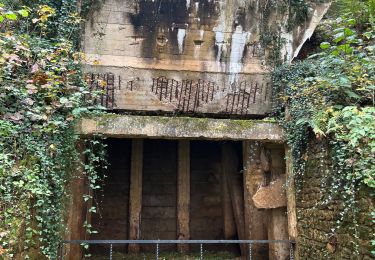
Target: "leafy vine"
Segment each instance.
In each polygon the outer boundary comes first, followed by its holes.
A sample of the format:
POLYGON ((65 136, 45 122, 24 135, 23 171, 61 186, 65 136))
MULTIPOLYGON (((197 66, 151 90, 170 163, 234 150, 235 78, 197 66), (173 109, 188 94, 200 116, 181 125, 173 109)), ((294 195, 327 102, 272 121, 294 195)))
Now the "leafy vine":
MULTIPOLYGON (((359 28, 356 19, 349 13, 343 17, 325 22, 326 41, 320 44, 321 51, 311 56, 305 61, 279 67, 273 73, 275 99, 280 102, 274 107, 275 113, 286 130, 288 143, 291 148, 293 159, 293 167, 297 184, 304 179, 306 162, 308 159, 309 143, 312 138, 311 133, 315 134, 315 139, 324 140, 327 152, 326 156, 332 157, 333 165, 322 174, 324 195, 320 203, 326 205, 335 198, 339 198, 342 202, 341 210, 338 216, 336 227, 332 227, 333 232, 337 231, 342 225, 345 218, 350 217, 354 236, 358 240, 357 227, 357 221, 358 209, 356 205, 356 199, 361 187, 365 185, 371 189, 375 189, 375 127, 374 123, 375 113, 374 103, 375 61, 375 38, 374 23, 370 20, 359 28)), ((358 255, 359 251, 358 243, 355 248, 358 255)))
MULTIPOLYGON (((65 233, 65 215, 69 193, 67 188, 79 168, 88 177, 91 189, 97 189, 100 175, 96 169, 104 163, 103 146, 100 141, 93 139, 86 140, 85 156, 86 160, 82 163, 77 146, 80 138, 75 129, 76 124, 82 116, 88 116, 98 113, 94 104, 95 94, 90 93, 83 76, 80 65, 83 55, 77 52, 81 19, 78 13, 76 0, 58 1, 39 0, 26 3, 22 1, 0 1, 0 212, 0 257, 29 259, 55 259, 59 244, 65 233)), ((85 200, 92 201, 92 196, 86 193, 85 200)), ((86 232, 94 232, 87 225, 86 232)))

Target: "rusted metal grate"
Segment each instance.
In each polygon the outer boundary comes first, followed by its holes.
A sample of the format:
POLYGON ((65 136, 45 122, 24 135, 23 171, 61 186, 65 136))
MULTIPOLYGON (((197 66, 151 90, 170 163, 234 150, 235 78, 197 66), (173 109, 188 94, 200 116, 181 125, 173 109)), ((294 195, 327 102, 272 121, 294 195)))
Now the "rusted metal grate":
POLYGON ((89 87, 90 95, 86 98, 92 99, 95 105, 99 104, 104 107, 111 109, 113 109, 115 105, 115 75, 111 73, 99 74, 91 73, 87 73, 85 78, 87 83, 89 87))

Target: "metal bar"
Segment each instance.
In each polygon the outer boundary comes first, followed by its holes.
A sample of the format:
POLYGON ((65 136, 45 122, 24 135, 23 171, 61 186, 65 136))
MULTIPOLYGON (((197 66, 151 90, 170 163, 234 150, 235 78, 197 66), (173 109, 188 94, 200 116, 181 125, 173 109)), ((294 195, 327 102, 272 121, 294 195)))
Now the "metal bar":
POLYGON ((290 260, 294 260, 294 249, 293 246, 294 248, 294 243, 290 243, 290 260))
POLYGON ((252 245, 253 244, 249 243, 249 260, 252 260, 252 245))
POLYGON ((156 246, 156 260, 160 259, 159 258, 159 243, 157 243, 156 246))
POLYGON ((110 244, 110 252, 109 259, 112 260, 113 254, 113 244, 110 244))
POLYGON ((255 244, 281 243, 295 244, 295 241, 285 240, 66 240, 62 242, 65 244, 80 244, 84 243, 89 244, 250 244, 248 243, 255 244))
POLYGON ((59 243, 58 251, 59 253, 58 254, 58 258, 61 260, 63 260, 63 243, 59 243))
POLYGON ((203 245, 201 242, 200 247, 200 260, 203 260, 203 245))

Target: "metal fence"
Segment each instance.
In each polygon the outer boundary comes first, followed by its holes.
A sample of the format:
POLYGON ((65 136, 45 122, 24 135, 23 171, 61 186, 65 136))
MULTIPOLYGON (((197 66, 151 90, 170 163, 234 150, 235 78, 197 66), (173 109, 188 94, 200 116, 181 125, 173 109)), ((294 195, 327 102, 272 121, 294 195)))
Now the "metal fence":
POLYGON ((108 259, 111 260, 113 259, 113 246, 116 245, 143 244, 155 244, 155 259, 159 260, 160 245, 165 244, 199 244, 199 259, 202 260, 204 259, 204 245, 211 244, 243 244, 247 245, 248 250, 247 255, 247 259, 252 260, 253 258, 253 244, 266 244, 281 243, 289 245, 289 250, 290 260, 294 260, 294 252, 295 242, 288 240, 70 240, 68 241, 63 241, 59 249, 59 259, 62 260, 64 259, 64 246, 68 244, 93 245, 109 245, 108 259))

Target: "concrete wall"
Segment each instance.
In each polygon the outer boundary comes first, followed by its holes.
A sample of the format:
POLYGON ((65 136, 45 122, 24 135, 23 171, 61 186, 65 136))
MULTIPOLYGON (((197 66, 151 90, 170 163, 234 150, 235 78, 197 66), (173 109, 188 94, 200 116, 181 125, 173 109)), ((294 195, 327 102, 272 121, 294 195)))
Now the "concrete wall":
MULTIPOLYGON (((342 209, 342 201, 338 198, 334 197, 332 202, 325 206, 317 206, 317 203, 322 201, 324 195, 329 195, 324 187, 328 180, 322 178, 327 175, 324 172, 328 169, 330 174, 334 175, 337 174, 330 169, 331 161, 320 142, 315 141, 311 143, 307 163, 306 174, 300 185, 300 192, 297 192, 297 208, 299 243, 299 250, 301 259, 373 259, 371 241, 375 232, 375 227, 371 217, 371 213, 374 209, 374 201, 371 197, 371 191, 364 187, 360 187, 356 201, 356 206, 358 209, 357 219, 358 223, 357 231, 358 239, 356 239, 354 229, 350 228, 354 225, 352 218, 345 218, 341 228, 334 233, 330 230, 336 227, 336 222, 342 209), (355 254, 355 243, 359 244, 359 256, 355 254)), ((330 186, 328 185, 328 192, 330 186)))
POLYGON ((284 2, 261 0, 252 1, 222 0, 177 1, 169 0, 105 0, 96 10, 92 10, 85 25, 85 33, 83 39, 83 50, 86 54, 87 72, 93 73, 95 80, 102 81, 106 73, 112 73, 115 79, 105 84, 109 91, 110 109, 153 111, 160 110, 169 112, 174 111, 189 113, 251 115, 264 115, 271 110, 271 93, 266 62, 276 51, 282 60, 289 61, 297 54, 301 45, 313 31, 317 23, 327 9, 327 5, 311 3, 305 24, 295 25, 292 31, 287 29, 289 20, 288 4, 284 2), (263 38, 272 37, 266 42, 263 38), (164 91, 165 97, 159 94, 164 91))

